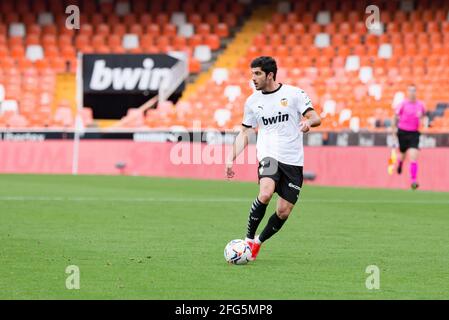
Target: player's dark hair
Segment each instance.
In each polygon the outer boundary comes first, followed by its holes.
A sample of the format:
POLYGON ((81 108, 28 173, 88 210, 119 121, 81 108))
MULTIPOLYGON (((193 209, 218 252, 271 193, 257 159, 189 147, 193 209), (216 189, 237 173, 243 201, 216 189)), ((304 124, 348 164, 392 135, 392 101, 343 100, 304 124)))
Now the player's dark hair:
POLYGON ((277 69, 277 65, 275 60, 271 57, 267 56, 260 56, 262 57, 255 58, 251 63, 251 68, 255 68, 260 67, 262 71, 266 73, 267 76, 271 71, 273 74, 273 79, 276 80, 277 69))

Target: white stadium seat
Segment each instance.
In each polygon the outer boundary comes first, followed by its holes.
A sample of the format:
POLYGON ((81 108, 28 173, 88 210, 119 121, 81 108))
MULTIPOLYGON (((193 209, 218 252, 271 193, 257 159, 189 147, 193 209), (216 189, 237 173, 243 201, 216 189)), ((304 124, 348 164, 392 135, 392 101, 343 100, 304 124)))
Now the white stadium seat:
POLYGON ((368 28, 369 34, 379 35, 382 35, 384 32, 384 24, 381 22, 377 22, 379 23, 373 23, 369 29, 368 28))
POLYGON ((347 71, 355 71, 359 70, 360 66, 360 60, 359 56, 353 55, 351 55, 346 58, 345 69, 347 71))
POLYGON ((199 46, 195 46, 194 53, 194 57, 200 62, 207 62, 211 60, 212 56, 211 50, 209 46, 207 45, 197 45, 199 46))
POLYGON ((375 98, 376 100, 380 100, 382 96, 382 89, 381 85, 377 84, 373 84, 369 86, 368 91, 369 96, 371 96, 375 98))
POLYGON ((224 82, 228 80, 228 69, 224 68, 216 68, 213 70, 212 77, 212 78, 217 85, 221 85, 224 82))
POLYGON ((236 98, 240 96, 241 94, 241 90, 240 86, 236 85, 227 85, 224 92, 225 97, 227 97, 230 103, 236 100, 236 98))
POLYGON ((217 109, 214 114, 214 120, 216 121, 219 126, 224 126, 231 118, 231 114, 230 110, 226 109, 217 109))
POLYGON ((122 41, 122 45, 124 49, 132 49, 139 48, 139 39, 138 35, 134 34, 125 34, 122 41))
POLYGON ((44 51, 41 45, 28 45, 26 49, 26 58, 31 61, 34 62, 38 60, 42 60, 44 57, 44 51))
POLYGON ((380 58, 389 59, 392 57, 392 53, 393 49, 392 50, 392 45, 388 43, 384 43, 379 46, 378 53, 378 57, 380 58))
POLYGON ((342 123, 351 119, 352 111, 349 109, 343 109, 340 111, 339 118, 339 123, 342 123))
POLYGON ((331 115, 335 115, 336 111, 336 105, 337 107, 336 101, 329 99, 330 100, 326 100, 323 105, 323 111, 324 115, 326 115, 330 114, 331 115))
POLYGON ((349 128, 354 132, 358 132, 360 128, 360 118, 358 117, 352 117, 350 120, 349 124, 349 128))
POLYGON ((319 48, 321 48, 328 47, 330 44, 330 38, 329 34, 325 33, 318 33, 315 37, 314 42, 315 46, 319 48))
POLYGON ((193 24, 187 23, 180 26, 179 25, 178 31, 178 35, 181 36, 188 38, 190 38, 194 33, 194 28, 193 24))
POLYGON ((26 28, 24 24, 22 23, 11 23, 9 27, 9 36, 12 37, 24 37, 26 34, 26 28))
POLYGON ((359 78, 361 82, 366 84, 367 83, 371 80, 373 76, 373 72, 372 68, 368 66, 363 66, 365 67, 361 67, 359 71, 359 78))
POLYGON ((392 107, 395 108, 405 99, 405 93, 401 91, 399 91, 395 93, 393 99, 392 107))

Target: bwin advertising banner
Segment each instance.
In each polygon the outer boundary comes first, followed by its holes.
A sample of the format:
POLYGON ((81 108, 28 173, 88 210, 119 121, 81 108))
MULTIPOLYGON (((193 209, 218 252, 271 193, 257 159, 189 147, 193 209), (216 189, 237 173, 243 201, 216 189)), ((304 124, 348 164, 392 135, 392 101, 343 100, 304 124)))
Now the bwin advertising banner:
POLYGON ((95 119, 119 119, 124 116, 129 108, 137 108, 157 94, 164 94, 166 99, 175 100, 180 96, 185 85, 185 79, 188 74, 188 68, 186 62, 165 54, 148 55, 142 54, 88 54, 82 56, 83 104, 93 109, 95 119))

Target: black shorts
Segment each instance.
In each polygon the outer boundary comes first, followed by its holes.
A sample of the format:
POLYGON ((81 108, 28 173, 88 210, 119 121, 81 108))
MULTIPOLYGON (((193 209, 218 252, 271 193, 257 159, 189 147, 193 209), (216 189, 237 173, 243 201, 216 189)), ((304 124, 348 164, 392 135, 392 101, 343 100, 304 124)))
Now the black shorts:
POLYGON ((259 182, 261 178, 268 177, 275 181, 275 192, 282 198, 293 204, 297 202, 303 182, 303 166, 298 166, 290 165, 279 162, 273 158, 268 157, 263 159, 259 163, 258 174, 259 182))
POLYGON ((400 152, 403 153, 407 151, 408 149, 412 148, 419 149, 420 132, 416 131, 407 131, 399 129, 398 128, 397 137, 398 135, 399 146, 400 152))

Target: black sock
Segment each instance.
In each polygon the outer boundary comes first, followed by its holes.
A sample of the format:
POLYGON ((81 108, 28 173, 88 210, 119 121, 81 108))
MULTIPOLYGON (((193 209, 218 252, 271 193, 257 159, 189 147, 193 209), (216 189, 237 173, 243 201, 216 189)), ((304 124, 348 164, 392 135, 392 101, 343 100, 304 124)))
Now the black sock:
POLYGON ((281 229, 286 220, 283 220, 277 216, 276 211, 269 219, 267 224, 263 231, 262 232, 259 237, 260 242, 263 242, 267 240, 281 229))
POLYGON ((267 206, 267 204, 264 204, 257 199, 259 198, 256 198, 251 207, 249 216, 248 220, 247 233, 247 238, 252 239, 254 239, 255 234, 258 227, 265 214, 267 206))

